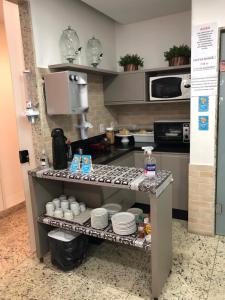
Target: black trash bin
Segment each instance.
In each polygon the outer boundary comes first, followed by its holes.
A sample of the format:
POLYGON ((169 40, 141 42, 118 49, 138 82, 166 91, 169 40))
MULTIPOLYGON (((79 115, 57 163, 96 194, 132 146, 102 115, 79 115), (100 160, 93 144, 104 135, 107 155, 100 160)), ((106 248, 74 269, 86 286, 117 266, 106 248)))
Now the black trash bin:
POLYGON ((77 233, 73 233, 65 231, 59 229, 55 229, 48 233, 49 245, 51 256, 51 260, 52 264, 61 270, 65 271, 69 271, 80 265, 82 263, 86 256, 88 244, 88 237, 84 235, 77 233))

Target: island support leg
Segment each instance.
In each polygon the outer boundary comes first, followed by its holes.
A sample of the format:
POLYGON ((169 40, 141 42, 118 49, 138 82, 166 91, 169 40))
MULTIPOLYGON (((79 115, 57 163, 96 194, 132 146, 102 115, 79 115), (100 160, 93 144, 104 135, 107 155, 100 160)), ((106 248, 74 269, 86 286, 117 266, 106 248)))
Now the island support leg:
POLYGON ((172 267, 172 182, 167 187, 159 196, 155 195, 155 196, 150 195, 151 215, 152 233, 151 242, 152 240, 151 251, 151 260, 152 282, 152 298, 156 299, 159 297, 163 287, 167 279, 172 267))
POLYGON ((35 237, 35 248, 37 258, 41 261, 46 253, 47 253, 49 248, 48 241, 48 236, 47 236, 49 229, 45 224, 38 223, 38 216, 45 214, 45 206, 48 201, 52 201, 52 199, 63 193, 63 184, 62 182, 47 180, 39 178, 33 177, 29 174, 29 183, 31 198, 31 204, 32 210, 28 213, 32 215, 33 222, 33 226, 35 237))

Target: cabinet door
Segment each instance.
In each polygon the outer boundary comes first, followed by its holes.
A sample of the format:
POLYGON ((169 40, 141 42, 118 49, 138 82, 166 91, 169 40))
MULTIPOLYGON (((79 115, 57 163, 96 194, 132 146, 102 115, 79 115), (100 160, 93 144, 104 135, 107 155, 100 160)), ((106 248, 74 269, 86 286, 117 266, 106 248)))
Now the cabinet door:
POLYGON ((184 210, 188 211, 188 172, 189 158, 189 154, 163 153, 161 155, 161 168, 163 169, 170 170, 172 173, 174 181, 173 184, 173 208, 176 209, 184 210))
POLYGON ((109 165, 120 166, 134 167, 134 155, 132 151, 131 153, 129 153, 117 159, 116 159, 109 163, 109 165))
POLYGON ((134 72, 130 73, 126 73, 120 74, 115 77, 104 77, 104 100, 105 104, 115 103, 119 104, 124 102, 141 101, 146 101, 146 86, 145 81, 146 79, 145 72, 134 72))

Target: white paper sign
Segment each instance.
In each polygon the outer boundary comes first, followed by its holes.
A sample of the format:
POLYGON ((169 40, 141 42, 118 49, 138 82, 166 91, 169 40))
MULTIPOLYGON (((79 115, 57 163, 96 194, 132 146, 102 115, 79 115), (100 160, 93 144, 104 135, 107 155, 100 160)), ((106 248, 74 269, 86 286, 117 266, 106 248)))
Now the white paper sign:
POLYGON ((194 96, 203 96, 201 95, 213 96, 217 95, 217 88, 218 80, 217 76, 210 76, 206 77, 193 77, 191 80, 191 95, 194 96))
POLYGON ((217 42, 218 28, 216 23, 212 23, 208 24, 198 25, 193 27, 192 36, 192 73, 193 77, 205 77, 217 74, 217 42))

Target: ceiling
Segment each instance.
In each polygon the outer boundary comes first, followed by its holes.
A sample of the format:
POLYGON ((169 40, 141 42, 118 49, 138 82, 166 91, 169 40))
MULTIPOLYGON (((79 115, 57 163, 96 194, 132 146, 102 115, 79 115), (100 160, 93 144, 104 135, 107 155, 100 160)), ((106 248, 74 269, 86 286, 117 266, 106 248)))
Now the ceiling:
POLYGON ((148 19, 151 19, 181 12, 186 11, 191 9, 191 0, 82 0, 82 1, 116 21, 122 24, 127 24, 137 22, 148 19))

